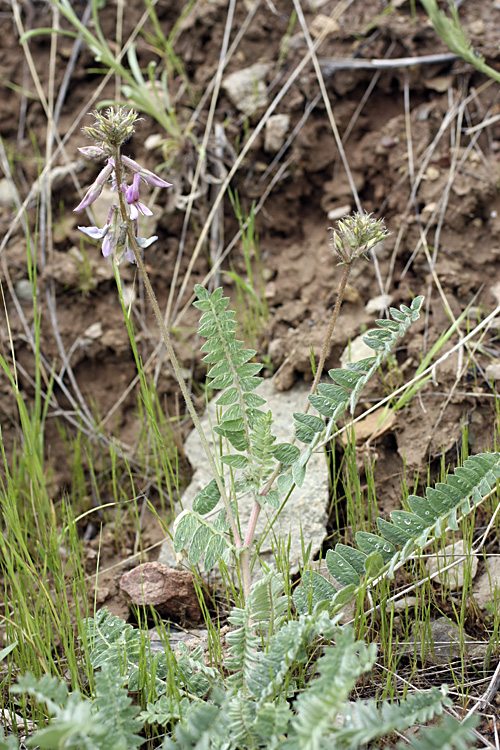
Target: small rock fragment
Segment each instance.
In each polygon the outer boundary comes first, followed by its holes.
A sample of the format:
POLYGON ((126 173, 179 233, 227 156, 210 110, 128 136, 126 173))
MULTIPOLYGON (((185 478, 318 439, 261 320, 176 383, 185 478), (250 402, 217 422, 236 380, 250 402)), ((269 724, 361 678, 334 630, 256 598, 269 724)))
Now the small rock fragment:
POLYGON ((358 289, 348 283, 345 288, 344 295, 344 300, 346 303, 355 304, 359 303, 361 301, 361 297, 358 289))
POLYGON ((251 115, 256 109, 267 105, 267 94, 266 77, 270 69, 269 65, 265 63, 257 63, 249 67, 233 73, 227 76, 223 81, 222 86, 229 98, 237 109, 247 115, 251 115))
POLYGON ((33 297, 33 292, 31 282, 27 279, 21 279, 16 282, 14 286, 16 294, 19 300, 26 301, 31 301, 33 297))
POLYGON ((327 216, 330 221, 336 221, 343 218, 345 216, 349 215, 351 211, 351 204, 346 204, 341 206, 333 208, 329 210, 327 216))
POLYGON ((120 589, 126 597, 129 603, 138 606, 152 607, 163 617, 177 621, 187 621, 197 623, 202 620, 202 614, 194 584, 194 575, 188 571, 172 569, 158 562, 151 562, 140 565, 123 575, 120 581, 120 589))
POLYGON ((483 19, 478 19, 471 22, 469 26, 470 32, 474 35, 480 35, 484 34, 485 30, 485 25, 483 19))
POLYGON ((389 294, 381 294, 369 300, 365 306, 365 311, 370 315, 374 315, 378 314, 387 307, 391 305, 393 301, 393 297, 389 294))
POLYGON ((279 151, 285 140, 285 138, 290 126, 290 116, 287 114, 278 114, 270 116, 265 127, 265 135, 264 148, 266 152, 274 154, 279 151))
POLYGON ((314 38, 318 38, 322 34, 330 35, 339 31, 340 27, 337 21, 327 15, 319 13, 315 16, 310 24, 309 31, 314 38))
POLYGON ((488 381, 492 380, 496 381, 500 380, 500 363, 494 363, 487 366, 485 370, 485 376, 488 381))
POLYGON ((468 659, 485 657, 489 645, 476 640, 466 633, 461 634, 459 628, 444 616, 435 620, 430 622, 429 627, 416 624, 413 633, 413 639, 408 642, 403 653, 408 654, 415 653, 424 657, 429 664, 444 665, 454 661, 459 661, 464 657, 468 659))
POLYGON ((490 605, 494 605, 498 603, 498 597, 500 594, 500 558, 496 556, 486 558, 486 563, 487 569, 476 581, 473 588, 473 596, 475 601, 481 609, 486 609, 490 605))
POLYGON ((427 169, 425 174, 426 174, 427 179, 431 181, 435 181, 439 178, 440 174, 440 170, 436 167, 431 165, 427 169))
POLYGON ((366 334, 361 334, 350 342, 343 352, 340 358, 341 367, 346 368, 349 363, 358 361, 365 358, 374 356, 374 351, 364 343, 363 339, 366 334))
POLYGON ((15 204, 15 190, 11 181, 6 178, 2 178, 0 181, 0 206, 12 208, 15 204))

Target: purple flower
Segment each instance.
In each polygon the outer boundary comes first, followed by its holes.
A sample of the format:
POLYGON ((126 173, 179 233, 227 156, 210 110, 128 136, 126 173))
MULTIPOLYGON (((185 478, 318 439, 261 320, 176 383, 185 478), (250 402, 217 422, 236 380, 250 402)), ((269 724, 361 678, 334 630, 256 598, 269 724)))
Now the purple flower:
POLYGON ((74 210, 76 212, 80 211, 89 206, 98 198, 102 191, 104 184, 114 170, 114 163, 112 159, 109 159, 105 167, 103 168, 94 182, 90 187, 81 202, 74 210))
POLYGON ((164 180, 154 173, 146 169, 129 157, 121 156, 122 163, 132 171, 137 174, 149 185, 157 187, 172 187, 172 185, 164 180))
POLYGON ((135 172, 132 185, 126 188, 125 195, 126 200, 130 207, 130 217, 132 220, 136 220, 140 214, 146 216, 150 216, 154 213, 148 207, 139 200, 139 192, 140 174, 135 172))
MULTIPOLYGON (((112 190, 118 189, 125 198, 126 213, 122 214, 119 207, 114 204, 110 209, 106 224, 102 227, 77 227, 85 234, 95 240, 102 240, 102 252, 104 257, 112 257, 114 262, 118 264, 125 259, 131 262, 136 262, 132 237, 139 248, 145 249, 158 239, 157 236, 142 238, 137 236, 137 220, 139 215, 152 216, 152 211, 140 201, 139 189, 141 180, 150 185, 158 187, 171 187, 172 185, 128 157, 121 156, 121 165, 133 173, 131 186, 124 182, 117 184, 116 165, 113 157, 109 157, 105 166, 89 189, 81 202, 74 210, 80 211, 89 206, 99 197, 106 181, 110 181, 112 190)), ((103 156, 105 151, 98 147, 86 147, 79 150, 86 156, 93 158, 103 156)), ((120 203, 123 211, 123 200, 120 195, 120 203)))
MULTIPOLYGON (((124 222, 120 221, 120 213, 117 206, 112 206, 109 213, 107 222, 105 226, 101 228, 95 227, 78 227, 78 229, 86 234, 93 239, 98 240, 103 240, 102 245, 102 253, 105 258, 112 256, 115 263, 119 264, 125 259, 135 264, 136 260, 133 248, 130 242, 129 228, 131 225, 129 221, 124 222)), ((134 232, 135 241, 140 248, 145 249, 158 239, 157 236, 146 238, 137 237, 134 232)), ((134 230, 137 231, 137 225, 134 221, 134 230)))

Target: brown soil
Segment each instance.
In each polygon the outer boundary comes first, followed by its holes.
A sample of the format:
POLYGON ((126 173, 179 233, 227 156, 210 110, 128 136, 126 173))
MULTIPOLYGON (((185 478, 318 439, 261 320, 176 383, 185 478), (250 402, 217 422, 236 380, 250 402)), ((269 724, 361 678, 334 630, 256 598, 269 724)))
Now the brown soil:
MULTIPOLYGON (((328 367, 337 366, 344 347, 380 314, 365 312, 366 303, 387 291, 395 307, 420 293, 426 296, 425 313, 398 349, 383 381, 366 394, 366 404, 412 376, 422 356, 466 306, 471 308, 460 328, 464 334, 499 303, 497 268, 500 245, 500 199, 498 192, 500 121, 471 134, 468 130, 498 113, 498 88, 461 61, 393 68, 382 72, 354 67, 332 71, 331 60, 401 58, 448 51, 435 34, 420 6, 401 1, 386 15, 381 1, 351 3, 318 50, 325 82, 339 132, 343 136, 346 156, 363 209, 385 219, 391 235, 378 254, 378 266, 361 260, 353 271, 328 367)), ((329 212, 347 205, 349 211, 357 208, 335 142, 312 64, 307 63, 274 112, 291 116, 290 134, 314 99, 316 103, 284 157, 267 173, 273 158, 259 135, 231 183, 246 210, 259 201, 285 159, 290 160, 256 218, 269 320, 258 341, 261 355, 267 355, 282 388, 290 388, 298 377, 310 379, 310 349, 318 358, 341 272, 329 246, 329 212)), ((110 266, 89 243, 84 243, 89 263, 87 268, 78 254, 83 242, 76 224, 89 222, 71 211, 79 200, 70 172, 64 168, 52 180, 53 243, 40 234, 38 299, 42 312, 41 350, 47 379, 53 365, 60 374, 65 355, 71 352, 60 381, 56 381, 47 424, 46 450, 54 476, 54 498, 71 490, 71 465, 58 423, 73 435, 76 409, 104 418, 104 434, 119 436, 132 460, 142 423, 136 390, 125 392, 137 374, 110 266)), ((377 459, 377 496, 382 514, 397 506, 404 468, 411 483, 430 459, 432 471, 453 464, 461 447, 463 424, 467 424, 471 452, 492 448, 496 424, 494 395, 483 370, 499 354, 498 325, 486 333, 479 348, 451 356, 409 406, 397 413, 389 430, 370 444, 370 459, 377 459)), ((46 118, 27 65, 9 4, 0 2, 0 67, 4 91, 0 130, 15 183, 22 201, 44 163, 46 118), (24 100, 17 86, 31 94, 24 100)), ((191 87, 187 90, 181 75, 172 76, 170 95, 181 123, 186 123, 216 71, 227 11, 226 2, 198 0, 182 22, 173 44, 191 87)), ((298 21, 286 37, 293 6, 289 0, 260 4, 224 74, 231 73, 259 61, 270 65, 267 81, 270 102, 308 51, 298 21)), ((159 240, 145 258, 162 309, 166 308, 182 231, 185 203, 196 161, 190 139, 184 140, 168 175, 174 190, 156 197, 159 240)), ((31 349, 32 303, 21 298, 19 282, 27 278, 26 243, 20 223, 13 225, 14 209, 8 204, 0 206, 0 235, 11 234, 1 254, 9 321, 26 400, 32 397, 33 354, 31 349)), ((157 358, 158 332, 133 266, 121 266, 122 281, 135 295, 133 310, 141 356, 155 376, 161 406, 174 421, 173 440, 180 446, 187 423, 168 363, 157 358)), ((202 374, 194 336, 198 313, 186 306, 194 283, 201 282, 210 268, 208 243, 198 258, 175 316, 176 346, 184 366, 201 382, 202 374)), ((78 114, 94 108, 91 98, 100 80, 92 54, 84 47, 74 68, 56 131, 65 137, 78 114)), ((470 0, 459 12, 472 40, 494 67, 497 63, 499 9, 493 4, 470 0)), ((177 281, 176 294, 215 194, 212 179, 232 165, 231 147, 218 162, 210 142, 208 166, 201 183, 202 196, 196 200, 177 281)), ((215 123, 224 123, 227 141, 238 150, 257 124, 264 108, 246 121, 222 91, 215 113, 215 123)), ((134 532, 118 533, 110 520, 101 544, 101 568, 124 562, 134 550, 134 532)), ((162 152, 144 148, 160 127, 146 116, 126 149, 130 155, 156 170, 162 152)), ((4 444, 8 451, 19 437, 19 423, 8 384, 0 378, 0 414, 4 444)), ((79 128, 91 121, 85 116, 64 146, 83 189, 96 177, 96 167, 79 162, 77 147, 87 144, 79 128)), ((50 45, 48 36, 35 36, 28 44, 44 91, 49 83, 50 45)), ((322 32, 336 3, 311 1, 303 9, 313 39, 322 32)), ((25 29, 52 26, 54 16, 46 3, 34 0, 22 18, 25 29)), ((96 488, 83 458, 83 468, 89 499, 108 500, 110 470, 102 460, 96 488)), ((164 34, 170 33, 185 4, 159 0, 156 8, 164 34)), ((98 600, 123 613, 113 578, 124 566, 116 568, 99 585, 98 600)), ((72 39, 60 37, 56 54, 56 96, 71 54, 72 39)), ((153 515, 144 511, 142 548, 158 543, 164 535, 153 515)), ((125 10, 123 38, 127 39, 144 11, 142 0, 130 0, 125 10)), ((238 225, 227 196, 219 219, 226 247, 238 225)), ((137 37, 137 53, 142 69, 158 58, 149 38, 137 37)), ((108 1, 100 16, 106 39, 114 39, 116 5, 108 1)), ((246 276, 242 245, 237 242, 223 266, 246 276)), ((162 509, 153 477, 135 477, 136 487, 162 509)), ((250 1, 237 4, 231 40, 254 4, 250 1)), ((201 143, 209 104, 205 105, 190 132, 201 143)), ((94 570, 98 540, 87 540, 89 573, 94 570)), ((3 353, 10 351, 5 317, 0 323, 3 353)), ((27 205, 27 221, 34 227, 36 200, 27 205)), ((108 83, 99 99, 114 98, 114 82, 108 83)), ((223 280, 236 302, 235 285, 224 275, 223 280)), ((94 461, 106 453, 97 440, 94 461)), ((439 354, 457 344, 455 333, 439 354)), ((123 493, 133 493, 124 478, 123 493)), ((155 560, 155 550, 141 558, 155 560)), ((68 166, 59 156, 55 164, 68 166)))

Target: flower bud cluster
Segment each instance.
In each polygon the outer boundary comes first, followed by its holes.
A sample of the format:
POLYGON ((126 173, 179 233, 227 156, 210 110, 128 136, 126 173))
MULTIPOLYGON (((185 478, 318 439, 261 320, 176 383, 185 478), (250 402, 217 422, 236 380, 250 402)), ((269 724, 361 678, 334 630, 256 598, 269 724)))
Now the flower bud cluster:
POLYGON ((134 131, 134 126, 139 118, 136 111, 123 106, 109 107, 104 115, 95 110, 92 114, 95 121, 93 126, 83 127, 83 132, 110 156, 131 137, 134 131))
POLYGON ((366 258, 368 253, 388 235, 387 231, 382 220, 373 218, 372 214, 360 212, 337 222, 337 230, 332 230, 331 246, 340 259, 340 264, 349 264, 362 255, 366 258))
POLYGON ((120 263, 124 258, 132 263, 136 261, 133 244, 143 249, 152 244, 158 237, 142 238, 137 236, 137 220, 139 215, 152 216, 152 211, 140 199, 139 189, 141 182, 154 187, 171 187, 172 185, 134 160, 120 154, 120 146, 132 134, 137 115, 133 110, 129 111, 122 107, 108 109, 105 116, 94 112, 96 122, 94 127, 85 128, 86 133, 98 141, 99 145, 80 148, 79 151, 85 156, 92 159, 107 158, 106 164, 88 190, 80 203, 74 210, 78 212, 91 206, 99 197, 105 184, 109 182, 118 195, 118 205, 112 205, 104 227, 77 227, 83 232, 93 239, 102 240, 102 250, 104 257, 112 256, 115 262, 120 263), (132 184, 128 183, 125 178, 130 172, 132 176, 132 184))

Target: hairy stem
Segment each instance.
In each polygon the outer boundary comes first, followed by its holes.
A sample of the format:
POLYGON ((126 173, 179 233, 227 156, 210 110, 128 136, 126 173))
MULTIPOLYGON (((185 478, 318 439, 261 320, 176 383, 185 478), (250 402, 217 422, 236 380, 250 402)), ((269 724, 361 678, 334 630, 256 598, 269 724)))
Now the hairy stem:
MULTIPOLYGON (((325 339, 313 384, 311 388, 310 395, 315 395, 324 368, 325 362, 330 350, 333 333, 339 314, 343 300, 347 283, 351 269, 352 261, 345 264, 344 271, 339 287, 336 300, 325 339)), ((311 403, 308 401, 305 411, 307 413, 311 403)))
POLYGON ((151 303, 160 331, 164 344, 189 412, 198 433, 215 479, 229 520, 235 544, 238 548, 242 546, 241 540, 225 489, 217 467, 186 384, 182 374, 180 366, 172 345, 169 333, 164 322, 159 306, 146 269, 136 242, 132 227, 129 225, 128 234, 138 267, 151 303))
MULTIPOLYGON (((340 282, 336 300, 323 346, 314 381, 310 392, 310 396, 315 394, 323 371, 325 362, 330 350, 333 333, 339 314, 343 300, 347 283, 353 262, 355 261, 356 257, 352 257, 345 265, 344 272, 340 282)), ((265 487, 261 494, 264 496, 269 492, 274 482, 281 471, 282 465, 278 464, 274 471, 267 482, 265 487)), ((308 401, 305 408, 304 413, 308 413, 310 406, 310 402, 308 401)), ((294 444, 296 439, 294 438, 290 441, 294 444)))
MULTIPOLYGON (((238 529, 223 482, 214 459, 182 373, 179 362, 173 348, 169 332, 166 326, 138 246, 135 237, 133 223, 127 214, 122 191, 118 188, 117 192, 119 197, 120 211, 123 220, 127 225, 128 240, 133 250, 136 262, 147 292, 160 332, 165 347, 193 423, 198 433, 223 502, 228 518, 236 547, 240 548, 242 544, 238 529)), ((121 171, 120 152, 117 148, 115 156, 115 174, 117 185, 121 185, 121 171)))

